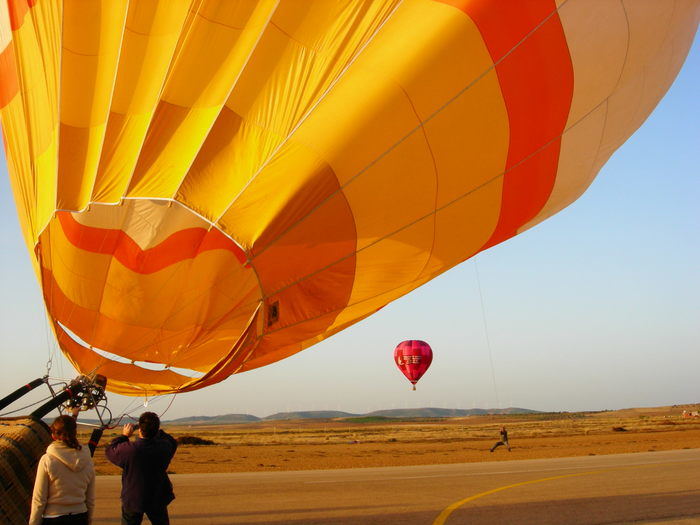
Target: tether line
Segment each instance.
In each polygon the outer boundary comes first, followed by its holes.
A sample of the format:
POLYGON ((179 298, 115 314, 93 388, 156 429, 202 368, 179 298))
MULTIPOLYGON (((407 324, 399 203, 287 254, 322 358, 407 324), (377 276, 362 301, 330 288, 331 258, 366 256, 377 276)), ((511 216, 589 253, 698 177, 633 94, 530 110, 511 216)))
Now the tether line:
POLYGON ((480 300, 481 309, 484 331, 489 360, 494 392, 496 397, 496 408, 501 408, 500 403, 492 352, 486 315, 479 273, 476 259, 473 259, 478 291, 480 300))

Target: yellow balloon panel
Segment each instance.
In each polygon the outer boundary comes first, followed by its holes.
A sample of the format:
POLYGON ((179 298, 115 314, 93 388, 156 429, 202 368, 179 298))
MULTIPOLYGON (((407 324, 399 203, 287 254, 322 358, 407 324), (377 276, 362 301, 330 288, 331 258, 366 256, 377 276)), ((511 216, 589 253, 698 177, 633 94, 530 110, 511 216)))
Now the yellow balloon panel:
POLYGON ((492 2, 468 0, 368 0, 300 2, 292 0, 19 1, 0 1, 0 112, 8 169, 20 220, 60 347, 80 372, 106 374, 110 390, 130 395, 150 395, 203 388, 234 374, 281 360, 359 321, 464 260, 535 225, 575 200, 589 185, 604 162, 649 115, 677 74, 698 26, 700 4, 695 0, 671 2, 565 1, 492 2))

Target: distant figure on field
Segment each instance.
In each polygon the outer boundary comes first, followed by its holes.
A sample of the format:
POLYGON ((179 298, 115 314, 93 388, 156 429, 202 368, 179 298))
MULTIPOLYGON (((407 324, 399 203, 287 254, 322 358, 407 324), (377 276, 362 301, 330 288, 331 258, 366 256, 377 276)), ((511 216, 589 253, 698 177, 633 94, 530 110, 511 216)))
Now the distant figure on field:
POLYGON ((138 436, 133 443, 129 439, 136 429, 133 423, 126 424, 123 428, 122 435, 114 439, 106 448, 106 456, 113 463, 123 469, 121 498, 122 504, 122 525, 141 525, 145 513, 153 525, 169 525, 167 506, 174 498, 173 488, 167 474, 167 468, 176 451, 177 443, 174 438, 160 429, 160 421, 156 413, 146 412, 140 416, 138 424, 138 436))
POLYGON ((31 512, 29 525, 88 525, 92 521, 95 493, 95 474, 92 458, 87 447, 82 447, 77 438, 76 410, 73 417, 66 415, 61 415, 54 420, 50 427, 53 442, 48 446, 38 465, 32 500, 31 512))
POLYGON ((508 434, 506 429, 503 425, 500 430, 500 441, 497 442, 491 447, 490 452, 492 452, 498 447, 502 445, 507 447, 507 448, 510 453, 511 449, 508 439, 508 434))

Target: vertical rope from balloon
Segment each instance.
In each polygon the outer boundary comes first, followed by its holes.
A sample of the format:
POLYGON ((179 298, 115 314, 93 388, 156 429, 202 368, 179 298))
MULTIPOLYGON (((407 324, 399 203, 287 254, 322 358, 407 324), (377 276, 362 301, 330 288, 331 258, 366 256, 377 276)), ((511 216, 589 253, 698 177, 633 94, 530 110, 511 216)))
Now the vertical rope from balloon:
POLYGON ((474 266, 480 301, 484 330, 490 365, 493 386, 496 399, 497 408, 501 408, 500 403, 495 371, 490 340, 489 332, 482 291, 479 273, 476 259, 472 259, 474 262, 474 266))

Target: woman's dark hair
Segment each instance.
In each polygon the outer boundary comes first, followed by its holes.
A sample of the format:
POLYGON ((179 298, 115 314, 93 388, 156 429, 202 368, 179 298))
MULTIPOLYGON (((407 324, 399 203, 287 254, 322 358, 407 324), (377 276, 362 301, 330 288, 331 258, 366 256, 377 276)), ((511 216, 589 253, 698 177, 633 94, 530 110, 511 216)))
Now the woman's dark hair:
POLYGON ((59 440, 69 447, 80 451, 82 447, 77 439, 77 423, 73 417, 66 415, 61 415, 54 420, 50 427, 52 434, 59 440))
POLYGON ((160 421, 158 415, 152 412, 144 412, 139 418, 139 428, 143 437, 147 439, 152 438, 158 433, 160 425, 160 421))

